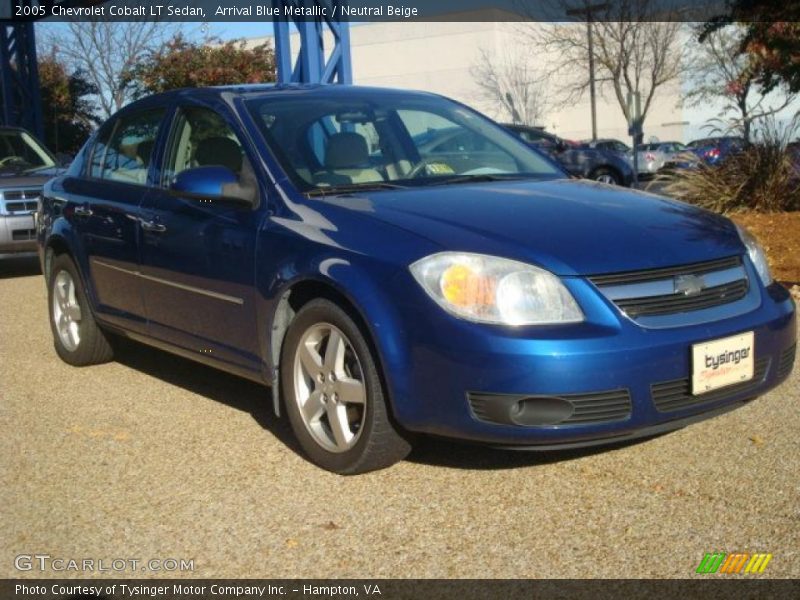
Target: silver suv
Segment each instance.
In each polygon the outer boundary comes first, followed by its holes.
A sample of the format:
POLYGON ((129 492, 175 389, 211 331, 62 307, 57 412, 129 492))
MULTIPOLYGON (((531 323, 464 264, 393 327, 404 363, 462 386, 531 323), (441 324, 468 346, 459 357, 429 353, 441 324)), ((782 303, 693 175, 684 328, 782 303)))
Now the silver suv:
POLYGON ((23 129, 11 127, 0 127, 0 255, 32 252, 36 251, 34 216, 44 183, 59 173, 56 159, 32 134, 23 129))

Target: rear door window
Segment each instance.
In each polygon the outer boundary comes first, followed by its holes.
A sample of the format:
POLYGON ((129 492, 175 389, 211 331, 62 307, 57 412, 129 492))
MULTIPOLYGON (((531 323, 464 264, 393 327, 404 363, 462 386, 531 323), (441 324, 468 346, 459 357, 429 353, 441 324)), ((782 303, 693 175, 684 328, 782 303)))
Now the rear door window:
POLYGON ((89 167, 89 175, 94 178, 110 180, 145 186, 149 169, 152 163, 153 153, 161 124, 166 113, 166 108, 157 108, 123 116, 108 124, 100 133, 94 147, 89 167))

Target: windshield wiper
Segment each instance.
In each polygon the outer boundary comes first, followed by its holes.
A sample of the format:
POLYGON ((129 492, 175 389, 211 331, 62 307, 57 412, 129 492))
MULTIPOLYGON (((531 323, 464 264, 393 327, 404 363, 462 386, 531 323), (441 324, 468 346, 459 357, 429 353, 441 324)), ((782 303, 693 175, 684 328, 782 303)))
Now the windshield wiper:
POLYGON ((429 186, 448 185, 462 183, 471 183, 503 181, 509 181, 521 179, 524 177, 518 174, 474 174, 472 175, 458 175, 450 177, 438 178, 432 180, 424 185, 429 186))
POLYGON ((407 189, 407 186, 386 182, 371 182, 360 184, 346 184, 323 187, 317 187, 305 193, 307 197, 338 195, 354 192, 359 192, 373 190, 388 190, 407 189))

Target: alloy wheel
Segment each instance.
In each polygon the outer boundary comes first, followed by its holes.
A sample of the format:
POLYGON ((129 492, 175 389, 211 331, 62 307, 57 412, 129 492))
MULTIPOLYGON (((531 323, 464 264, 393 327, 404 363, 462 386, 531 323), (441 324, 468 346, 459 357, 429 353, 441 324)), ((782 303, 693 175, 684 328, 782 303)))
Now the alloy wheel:
POLYGON ((341 453, 350 450, 358 441, 365 424, 367 391, 360 362, 351 342, 341 330, 328 323, 317 323, 305 331, 298 344, 293 366, 294 388, 294 399, 305 427, 319 445, 330 452, 341 453))
POLYGON ((56 276, 54 283, 54 289, 52 305, 53 317, 57 333, 64 347, 71 352, 77 349, 81 341, 80 332, 80 325, 82 317, 81 307, 77 299, 75 283, 70 273, 65 270, 60 270, 56 276))
POLYGON ((608 173, 604 173, 596 176, 596 181, 607 184, 616 184, 616 180, 615 180, 614 176, 608 173))

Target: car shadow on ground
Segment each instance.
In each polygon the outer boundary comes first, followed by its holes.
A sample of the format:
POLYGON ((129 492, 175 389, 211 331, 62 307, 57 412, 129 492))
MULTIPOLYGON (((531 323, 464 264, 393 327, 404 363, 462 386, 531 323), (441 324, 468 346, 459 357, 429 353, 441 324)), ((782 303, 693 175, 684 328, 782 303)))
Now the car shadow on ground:
POLYGON ((413 451, 407 460, 411 462, 456 469, 475 470, 499 470, 512 469, 566 462, 636 445, 658 436, 653 436, 646 438, 642 438, 577 449, 547 451, 502 449, 480 444, 475 444, 434 437, 422 437, 417 440, 413 451))
POLYGON ((40 275, 41 271, 38 256, 34 255, 24 255, 20 256, 10 255, 0 255, 0 279, 40 275))
POLYGON ((300 447, 295 440, 287 418, 276 418, 273 411, 271 389, 267 387, 146 345, 125 339, 114 340, 115 360, 119 363, 140 372, 204 397, 250 414, 259 425, 271 433, 295 453, 302 454, 300 447))
MULTIPOLYGON (((115 358, 118 363, 201 396, 251 414, 257 423, 272 434, 288 448, 300 456, 304 455, 294 436, 287 418, 276 418, 273 412, 270 388, 130 340, 120 339, 115 341, 115 358)), ((597 447, 569 450, 541 452, 497 449, 482 445, 426 436, 417 436, 414 440, 414 449, 407 459, 411 463, 469 470, 503 470, 550 464, 572 460, 639 443, 644 440, 628 441, 597 447)))

